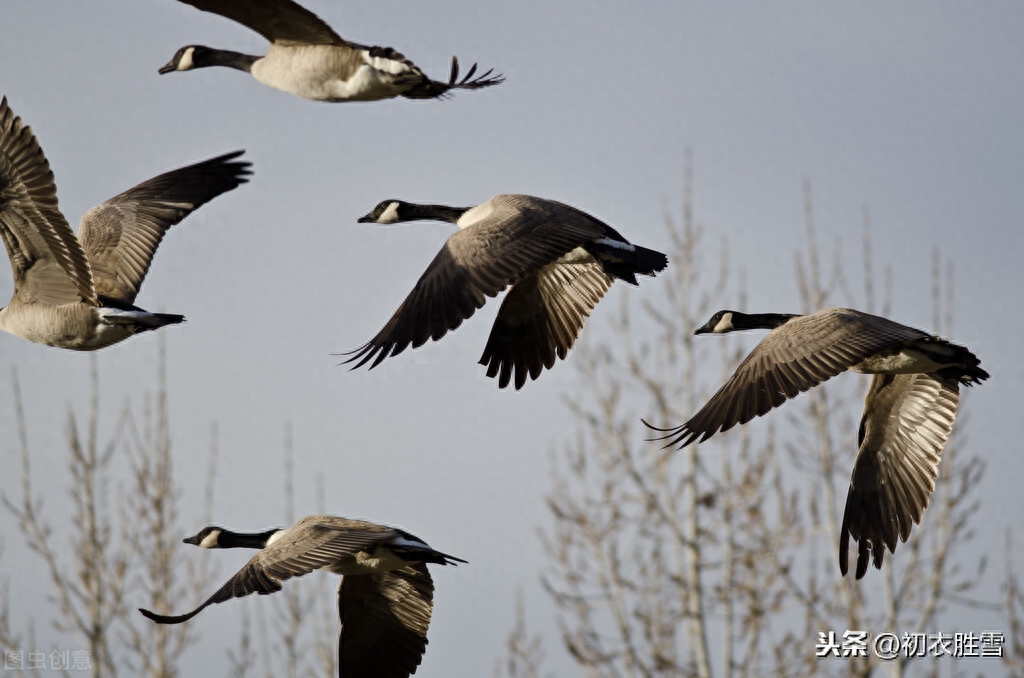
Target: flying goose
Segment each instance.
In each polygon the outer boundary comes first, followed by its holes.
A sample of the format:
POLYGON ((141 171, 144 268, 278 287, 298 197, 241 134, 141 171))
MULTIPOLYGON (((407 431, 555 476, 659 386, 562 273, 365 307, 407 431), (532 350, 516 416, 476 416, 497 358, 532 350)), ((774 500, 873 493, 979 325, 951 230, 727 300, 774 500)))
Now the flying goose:
POLYGON ((205 548, 246 548, 261 549, 233 577, 196 609, 184 615, 168 616, 140 608, 141 614, 160 624, 175 624, 188 621, 209 605, 257 593, 263 595, 280 591, 282 581, 320 569, 343 575, 338 591, 338 606, 341 625, 338 654, 339 676, 377 676, 381 678, 405 678, 416 671, 428 642, 426 635, 432 612, 434 586, 426 564, 455 565, 468 562, 435 550, 418 538, 402 530, 364 521, 324 515, 305 517, 287 529, 272 529, 258 533, 238 533, 212 525, 182 541, 205 548))
POLYGON ((990 376, 979 366, 980 360, 967 348, 885 318, 845 308, 828 308, 809 315, 779 314, 748 314, 725 310, 718 312, 694 334, 729 332, 750 329, 771 329, 739 366, 732 376, 694 417, 674 429, 654 429, 667 434, 659 439, 681 448, 761 416, 795 396, 847 370, 875 375, 867 393, 858 436, 859 447, 840 531, 839 557, 841 574, 847 575, 849 537, 858 542, 857 580, 865 575, 870 553, 875 567, 880 569, 886 547, 893 553, 899 540, 906 542, 913 524, 919 523, 935 488, 941 452, 951 432, 959 401, 959 386, 978 384, 990 376))
POLYGON ((453 57, 449 82, 431 80, 411 61, 390 47, 364 46, 344 40, 316 15, 291 0, 179 0, 200 10, 220 15, 244 25, 260 34, 270 42, 266 55, 261 57, 196 45, 183 46, 166 65, 159 69, 160 74, 210 66, 224 66, 248 72, 262 84, 308 99, 329 102, 378 100, 400 96, 413 99, 441 98, 454 89, 477 89, 499 84, 505 79, 500 74, 491 76, 492 69, 474 79, 477 68, 475 63, 460 81, 458 59, 453 57))
POLYGON ((580 332, 585 320, 616 278, 637 285, 636 274, 653 276, 667 266, 667 257, 659 252, 632 244, 611 227, 588 214, 560 202, 524 195, 498 195, 473 208, 414 204, 398 200, 384 200, 358 222, 384 224, 423 219, 447 221, 458 226, 384 328, 364 346, 348 353, 358 368, 372 359, 371 369, 387 357, 440 338, 467 319, 490 298, 511 285, 500 309, 479 363, 487 367, 487 377, 498 377, 499 388, 505 388, 514 377, 515 389, 520 389, 528 377, 535 379, 558 358, 564 359, 580 332))
POLYGON ((245 151, 234 152, 154 177, 94 207, 82 217, 77 239, 59 209, 52 171, 31 129, 12 113, 4 96, 0 103, 0 234, 7 249, 14 275, 14 294, 9 304, 0 310, 0 329, 33 342, 76 350, 94 350, 122 341, 131 335, 184 321, 183 315, 147 312, 133 304, 157 248, 166 231, 203 204, 247 181, 249 162, 230 162, 245 151))

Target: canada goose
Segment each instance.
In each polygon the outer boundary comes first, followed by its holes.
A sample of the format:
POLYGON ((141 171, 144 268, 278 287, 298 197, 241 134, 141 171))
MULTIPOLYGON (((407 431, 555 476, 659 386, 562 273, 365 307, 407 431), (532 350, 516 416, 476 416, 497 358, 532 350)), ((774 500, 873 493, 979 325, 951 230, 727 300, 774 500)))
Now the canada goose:
POLYGON ((271 42, 266 55, 261 57, 196 45, 183 46, 166 65, 159 69, 160 74, 210 66, 224 66, 248 72, 262 84, 311 100, 332 102, 377 100, 401 96, 414 99, 440 98, 455 89, 477 89, 499 84, 505 79, 500 75, 491 76, 492 69, 472 80, 478 66, 473 65, 462 80, 458 80, 459 66, 457 58, 453 57, 449 82, 431 80, 411 61, 390 47, 368 47, 344 40, 316 15, 291 0, 178 0, 201 10, 217 14, 237 22, 259 33, 271 42))
POLYGON ((263 595, 279 591, 284 580, 322 569, 343 576, 338 592, 338 606, 341 623, 338 656, 339 676, 378 676, 382 678, 405 678, 416 671, 428 642, 426 637, 432 611, 434 586, 426 564, 451 565, 468 562, 435 550, 418 538, 402 530, 364 521, 324 515, 305 517, 287 529, 272 529, 258 533, 238 533, 210 525, 183 542, 206 548, 252 548, 261 550, 213 595, 193 611, 179 616, 162 615, 140 608, 141 614, 160 624, 175 624, 188 621, 209 605, 255 593, 263 595))
POLYGON ((181 315, 148 312, 133 304, 157 248, 167 229, 213 198, 247 181, 249 162, 229 162, 245 151, 234 152, 154 177, 96 206, 83 215, 77 239, 59 209, 52 171, 31 129, 13 114, 4 96, 0 103, 0 232, 12 265, 15 291, 9 304, 0 310, 0 329, 33 342, 76 350, 94 350, 119 342, 131 335, 184 321, 181 315))
POLYGON ((487 377, 498 377, 500 389, 508 385, 514 373, 515 389, 520 389, 528 378, 537 379, 543 368, 551 368, 556 358, 564 359, 583 326, 586 317, 617 278, 636 286, 636 273, 653 276, 667 266, 667 257, 659 252, 632 244, 608 225, 579 210, 559 202, 528 195, 498 195, 475 207, 455 207, 413 204, 398 200, 385 200, 357 221, 384 224, 423 219, 447 221, 459 226, 427 268, 412 291, 381 331, 364 346, 348 353, 358 368, 372 359, 371 369, 387 357, 399 354, 411 344, 415 348, 454 329, 492 297, 511 285, 498 314, 479 363, 487 366, 487 377))
POLYGON ((847 574, 849 537, 859 542, 856 579, 864 577, 871 553, 875 567, 880 569, 886 547, 893 553, 899 540, 906 542, 913 524, 919 523, 935 486, 941 452, 951 432, 959 400, 959 386, 978 384, 989 377, 972 351, 925 332, 873 315, 845 308, 828 308, 809 315, 779 314, 750 314, 721 310, 694 334, 721 333, 749 329, 772 330, 749 354, 726 383, 694 417, 676 429, 656 429, 668 434, 659 439, 681 448, 762 415, 791 398, 846 370, 875 375, 867 393, 858 436, 859 447, 840 531, 839 557, 842 576, 847 574))

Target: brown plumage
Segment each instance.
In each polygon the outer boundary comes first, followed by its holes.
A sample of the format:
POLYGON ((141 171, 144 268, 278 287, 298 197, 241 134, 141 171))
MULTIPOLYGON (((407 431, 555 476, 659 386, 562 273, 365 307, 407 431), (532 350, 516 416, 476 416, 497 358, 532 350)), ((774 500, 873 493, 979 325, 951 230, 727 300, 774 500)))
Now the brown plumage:
POLYGON ((309 516, 286 529, 273 529, 258 533, 238 533, 211 525, 183 541, 206 548, 254 548, 260 550, 234 576, 197 608, 183 615, 164 615, 140 608, 141 614, 160 624, 176 624, 190 620, 210 605, 255 593, 270 594, 282 589, 281 582, 320 569, 343 575, 338 591, 338 607, 341 624, 338 653, 339 677, 378 676, 382 678, 408 678, 420 664, 427 644, 427 633, 432 612, 434 585, 426 564, 451 565, 467 562, 435 550, 410 533, 376 523, 333 516, 309 516))
POLYGON ((450 76, 448 82, 429 79, 410 59, 390 47, 366 46, 344 40, 320 18, 291 0, 179 0, 198 9, 225 17, 256 31, 270 42, 267 53, 261 57, 196 45, 183 46, 166 65, 159 69, 160 74, 212 66, 224 66, 247 72, 262 84, 311 100, 332 102, 377 100, 400 96, 413 99, 444 98, 456 89, 478 89, 499 84, 505 80, 501 74, 492 75, 493 69, 476 76, 477 64, 473 64, 466 75, 460 79, 458 58, 452 57, 450 76))
POLYGON ((433 218, 454 223, 461 229, 450 237, 393 316, 373 339, 349 354, 356 367, 369 363, 371 368, 411 346, 416 349, 429 339, 438 340, 474 314, 487 300, 511 286, 500 308, 480 363, 487 366, 488 377, 497 377, 500 388, 514 382, 516 390, 567 355, 588 316, 616 278, 636 285, 636 274, 653 275, 667 266, 665 254, 631 244, 604 222, 565 204, 528 195, 497 195, 479 206, 468 208, 413 204, 395 200, 385 200, 359 222, 388 223, 433 218))
POLYGON ((8 252, 14 277, 15 292, 8 306, 0 310, 0 329, 42 344, 80 350, 92 350, 113 344, 136 333, 183 321, 180 315, 149 313, 133 305, 158 246, 167 230, 203 204, 247 181, 249 162, 233 162, 243 151, 231 153, 154 177, 90 209, 83 217, 76 238, 58 207, 53 173, 31 129, 11 112, 5 96, 0 103, 0 235, 8 252))
POLYGON ((970 350, 917 329, 853 309, 828 308, 809 315, 775 314, 747 314, 720 310, 696 333, 722 333, 745 329, 768 329, 772 330, 741 363, 731 377, 692 418, 680 426, 667 429, 652 428, 666 434, 658 439, 681 448, 764 414, 789 399, 846 370, 875 375, 866 397, 858 441, 859 449, 840 533, 840 570, 846 575, 849 537, 858 542, 857 579, 864 577, 869 559, 880 569, 885 549, 893 553, 899 540, 906 541, 914 523, 919 523, 935 486, 941 452, 951 432, 959 398, 959 386, 976 384, 990 377, 970 350))

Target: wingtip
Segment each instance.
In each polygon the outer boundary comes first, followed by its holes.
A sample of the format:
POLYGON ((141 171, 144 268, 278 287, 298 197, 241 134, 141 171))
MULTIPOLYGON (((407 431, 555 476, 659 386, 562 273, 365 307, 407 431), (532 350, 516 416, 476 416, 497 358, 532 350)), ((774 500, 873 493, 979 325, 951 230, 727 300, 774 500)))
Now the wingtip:
POLYGON ((681 450, 694 442, 699 435, 687 429, 686 424, 680 426, 669 428, 662 428, 654 426, 643 418, 641 418, 641 422, 648 428, 659 433, 664 433, 664 435, 646 438, 644 442, 656 442, 667 441, 660 449, 666 449, 678 445, 678 449, 681 450))
POLYGON ((342 356, 352 356, 338 364, 338 366, 345 365, 355 362, 355 364, 349 367, 349 371, 355 370, 361 368, 369 361, 373 361, 367 369, 371 370, 378 366, 389 354, 384 347, 376 346, 371 342, 352 350, 331 355, 342 356))
POLYGON ((155 622, 160 623, 160 619, 162 616, 155 613, 149 610, 140 607, 138 610, 143 616, 155 622))
POLYGON ((182 615, 177 616, 161 615, 143 608, 138 608, 139 612, 149 619, 156 623, 163 624, 178 624, 189 620, 196 616, 201 610, 207 606, 208 603, 201 606, 192 612, 182 615))

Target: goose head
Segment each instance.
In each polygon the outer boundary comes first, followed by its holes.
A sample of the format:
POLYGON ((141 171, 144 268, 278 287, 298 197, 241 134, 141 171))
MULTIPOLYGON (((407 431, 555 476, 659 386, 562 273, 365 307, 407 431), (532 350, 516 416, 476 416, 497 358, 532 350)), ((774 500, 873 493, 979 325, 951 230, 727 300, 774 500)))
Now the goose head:
POLYGON ((800 316, 800 314, 772 313, 749 314, 728 310, 721 310, 714 314, 706 324, 695 330, 694 334, 715 333, 726 333, 739 330, 764 329, 773 330, 800 316))
POLYGON ((734 326, 733 321, 735 312, 728 310, 720 310, 713 315, 704 325, 695 330, 695 335, 707 333, 727 333, 739 328, 734 326))
POLYGON ((263 549, 274 541, 276 537, 286 530, 279 528, 274 528, 258 533, 238 533, 213 525, 202 528, 195 536, 185 538, 182 542, 205 548, 244 548, 263 549))
POLYGON ((223 529, 215 526, 206 526, 195 535, 183 539, 183 543, 194 545, 204 548, 217 548, 221 547, 219 542, 223 529))
POLYGON ((358 223, 366 223, 389 224, 395 223, 406 220, 408 218, 402 213, 408 210, 409 204, 403 201, 397 200, 383 200, 372 211, 358 219, 358 223))
POLYGON ((214 51, 210 48, 199 45, 189 45, 183 47, 178 50, 169 62, 159 69, 159 74, 164 74, 176 71, 186 71, 207 65, 207 57, 214 51))

